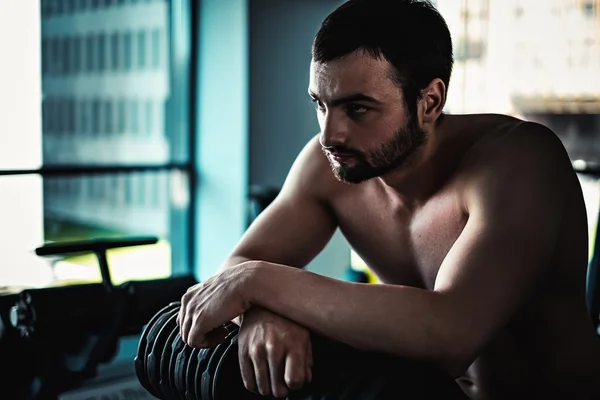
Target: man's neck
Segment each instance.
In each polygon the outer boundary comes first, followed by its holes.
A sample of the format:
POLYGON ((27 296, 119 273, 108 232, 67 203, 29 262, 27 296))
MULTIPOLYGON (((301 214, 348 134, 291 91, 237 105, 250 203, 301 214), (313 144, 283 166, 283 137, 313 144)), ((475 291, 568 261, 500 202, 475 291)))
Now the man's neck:
POLYGON ((402 197, 407 204, 417 206, 424 203, 441 188, 455 169, 466 149, 464 141, 457 140, 460 133, 456 128, 455 120, 456 116, 445 115, 442 121, 426 130, 428 139, 425 145, 415 151, 402 166, 378 178, 381 182, 402 197))

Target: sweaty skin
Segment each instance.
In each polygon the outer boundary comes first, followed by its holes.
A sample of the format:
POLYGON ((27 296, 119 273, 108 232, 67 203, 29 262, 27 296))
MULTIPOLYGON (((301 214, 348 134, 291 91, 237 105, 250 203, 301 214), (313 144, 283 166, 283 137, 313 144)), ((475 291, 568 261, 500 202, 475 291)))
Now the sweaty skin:
MULTIPOLYGON (((448 332, 460 324, 474 341, 465 365, 455 364, 449 369, 470 399, 484 400, 523 398, 600 399, 600 339, 596 336, 585 306, 585 287, 588 237, 585 207, 580 185, 559 139, 547 128, 503 115, 441 115, 446 92, 441 82, 432 82, 419 102, 416 124, 427 134, 427 141, 410 154, 398 167, 354 185, 340 180, 339 171, 356 165, 360 160, 350 157, 335 159, 322 148, 354 149, 364 155, 389 139, 407 121, 400 90, 390 82, 387 62, 362 55, 353 55, 337 61, 311 67, 310 94, 317 99, 321 132, 306 145, 291 169, 280 195, 249 229, 224 265, 236 265, 235 260, 256 260, 302 268, 322 249, 338 227, 352 246, 384 284, 405 286, 444 294, 475 320, 443 320, 448 332), (380 101, 376 104, 358 101, 337 105, 336 99, 364 92, 380 101)), ((311 328, 337 329, 301 310, 310 306, 328 312, 328 304, 335 304, 335 293, 316 293, 308 286, 289 291, 293 282, 271 282, 272 289, 286 287, 286 306, 270 301, 273 311, 311 328)), ((406 342, 413 340, 415 352, 419 352, 418 322, 413 326, 397 327, 406 342)), ((385 310, 392 322, 394 306, 402 316, 407 305, 391 305, 385 310)), ((351 332, 338 334, 352 342, 351 332)), ((340 318, 338 330, 345 329, 340 318)), ((267 285, 260 292, 268 295, 267 285)), ((422 308, 415 318, 426 313, 422 308)))

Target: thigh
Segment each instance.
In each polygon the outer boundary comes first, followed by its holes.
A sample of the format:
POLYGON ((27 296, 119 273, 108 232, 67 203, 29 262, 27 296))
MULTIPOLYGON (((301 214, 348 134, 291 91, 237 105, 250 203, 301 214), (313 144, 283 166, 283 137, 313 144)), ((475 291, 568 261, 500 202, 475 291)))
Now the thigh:
POLYGON ((399 357, 360 351, 345 345, 318 337, 313 337, 313 355, 314 359, 312 384, 300 391, 289 396, 288 400, 377 400, 392 399, 415 400, 433 399, 456 400, 468 400, 467 396, 458 384, 451 376, 428 364, 399 357))

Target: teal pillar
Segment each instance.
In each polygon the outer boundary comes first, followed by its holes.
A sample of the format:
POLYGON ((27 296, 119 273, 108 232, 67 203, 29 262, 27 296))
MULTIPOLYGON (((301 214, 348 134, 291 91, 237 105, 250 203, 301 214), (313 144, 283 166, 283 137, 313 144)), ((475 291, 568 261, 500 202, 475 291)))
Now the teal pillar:
POLYGON ((247 216, 248 168, 248 13, 247 0, 201 0, 200 5, 198 83, 198 97, 196 115, 196 141, 198 181, 197 185, 195 222, 196 226, 195 245, 196 263, 194 270, 197 279, 204 280, 214 274, 220 264, 236 244, 246 228, 247 216))

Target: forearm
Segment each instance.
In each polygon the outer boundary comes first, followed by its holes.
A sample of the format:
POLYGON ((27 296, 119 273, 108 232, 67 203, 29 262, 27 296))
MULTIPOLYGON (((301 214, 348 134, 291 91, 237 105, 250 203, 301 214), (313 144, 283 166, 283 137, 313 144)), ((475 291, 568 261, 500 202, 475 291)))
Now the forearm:
POLYGON ((235 255, 232 255, 225 259, 218 268, 217 273, 219 273, 228 268, 241 264, 245 262, 251 261, 253 260, 247 257, 235 255))
POLYGON ((258 305, 297 322, 315 332, 365 350, 378 351, 435 362, 445 366, 454 356, 454 350, 459 346, 452 334, 452 322, 448 317, 447 307, 439 293, 404 286, 359 284, 341 281, 289 267, 261 263, 252 284, 250 301, 254 305, 258 305))
MULTIPOLYGON (((232 255, 225 259, 224 262, 218 267, 217 274, 227 269, 253 260, 249 257, 238 255, 232 255)), ((239 326, 243 323, 244 314, 242 314, 230 321, 239 326)), ((255 309, 258 307, 254 307, 255 309)), ((252 264, 247 264, 250 265, 252 264)), ((263 308, 265 307, 260 307, 263 308)))

